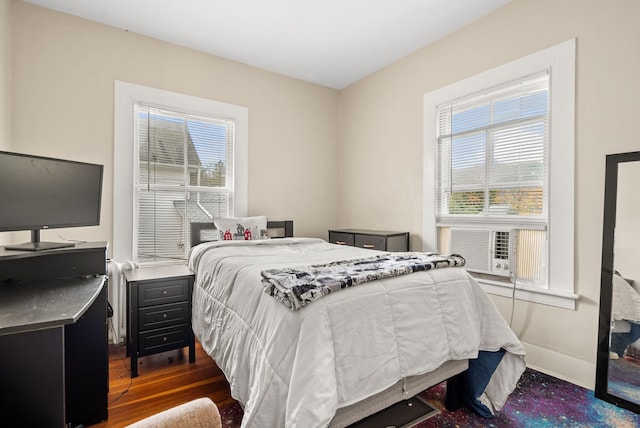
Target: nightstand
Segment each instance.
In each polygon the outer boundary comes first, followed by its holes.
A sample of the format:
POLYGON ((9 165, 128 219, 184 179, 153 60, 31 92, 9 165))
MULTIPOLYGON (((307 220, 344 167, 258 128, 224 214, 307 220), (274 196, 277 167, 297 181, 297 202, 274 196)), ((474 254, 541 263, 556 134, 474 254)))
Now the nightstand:
POLYGON ((334 244, 354 246, 364 248, 385 251, 409 251, 409 232, 378 231, 372 230, 348 229, 340 229, 336 230, 329 230, 329 242, 334 244))
POLYGON ((187 266, 181 265, 167 266, 137 269, 125 272, 127 299, 127 354, 131 359, 131 378, 138 376, 137 363, 139 357, 189 346, 189 362, 195 362, 195 340, 191 324, 191 298, 195 274, 187 266))

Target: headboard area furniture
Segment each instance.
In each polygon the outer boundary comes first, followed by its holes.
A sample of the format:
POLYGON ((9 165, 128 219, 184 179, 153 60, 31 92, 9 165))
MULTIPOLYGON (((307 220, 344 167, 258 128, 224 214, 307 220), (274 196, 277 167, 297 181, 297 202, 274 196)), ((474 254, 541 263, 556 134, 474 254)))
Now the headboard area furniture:
MULTIPOLYGON (((217 240, 215 237, 216 229, 214 222, 205 222, 201 223, 190 223, 190 228, 191 248, 201 243, 217 240)), ((272 237, 274 238, 287 237, 293 237, 293 220, 283 220, 281 221, 267 221, 267 229, 276 232, 272 237)))

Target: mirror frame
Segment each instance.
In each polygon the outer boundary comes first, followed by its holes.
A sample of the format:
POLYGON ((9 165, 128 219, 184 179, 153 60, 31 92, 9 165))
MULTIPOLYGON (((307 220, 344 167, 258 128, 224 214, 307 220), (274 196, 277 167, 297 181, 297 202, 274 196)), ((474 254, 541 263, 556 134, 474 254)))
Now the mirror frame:
POLYGON ((608 393, 609 342, 612 306, 612 286, 614 267, 614 245, 617 205, 618 167, 620 163, 640 161, 640 151, 624 153, 612 154, 606 156, 604 207, 602 249, 601 279, 598 336, 596 377, 595 388, 595 397, 640 414, 640 403, 636 403, 608 393))

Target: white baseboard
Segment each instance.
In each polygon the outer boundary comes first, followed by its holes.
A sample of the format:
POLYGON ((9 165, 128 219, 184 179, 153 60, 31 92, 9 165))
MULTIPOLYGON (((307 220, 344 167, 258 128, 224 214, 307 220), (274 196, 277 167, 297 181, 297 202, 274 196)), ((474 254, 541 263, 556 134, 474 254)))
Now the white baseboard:
POLYGON ((527 351, 526 360, 527 366, 533 369, 558 378, 588 389, 593 391, 595 386, 596 363, 587 361, 556 351, 523 342, 523 345, 527 351))

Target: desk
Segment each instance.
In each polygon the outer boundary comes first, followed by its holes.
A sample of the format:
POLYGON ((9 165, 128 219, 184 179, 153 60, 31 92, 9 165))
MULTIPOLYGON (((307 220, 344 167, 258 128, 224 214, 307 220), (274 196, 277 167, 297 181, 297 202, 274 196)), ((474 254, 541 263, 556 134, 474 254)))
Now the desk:
MULTIPOLYGON (((23 279, 13 274, 20 270, 11 270, 15 281, 0 281, 0 348, 2 352, 0 367, 0 384, 3 390, 0 405, 3 425, 27 427, 75 427, 99 422, 107 418, 108 368, 107 323, 107 278, 105 273, 66 278, 23 279)), ((49 264, 51 256, 60 262, 59 255, 44 251, 30 256, 20 257, 12 252, 7 259, 0 256, 0 271, 7 273, 15 260, 30 260, 29 277, 45 277, 48 271, 41 266, 49 264)), ((102 259, 106 267, 106 253, 103 248, 102 259)))

